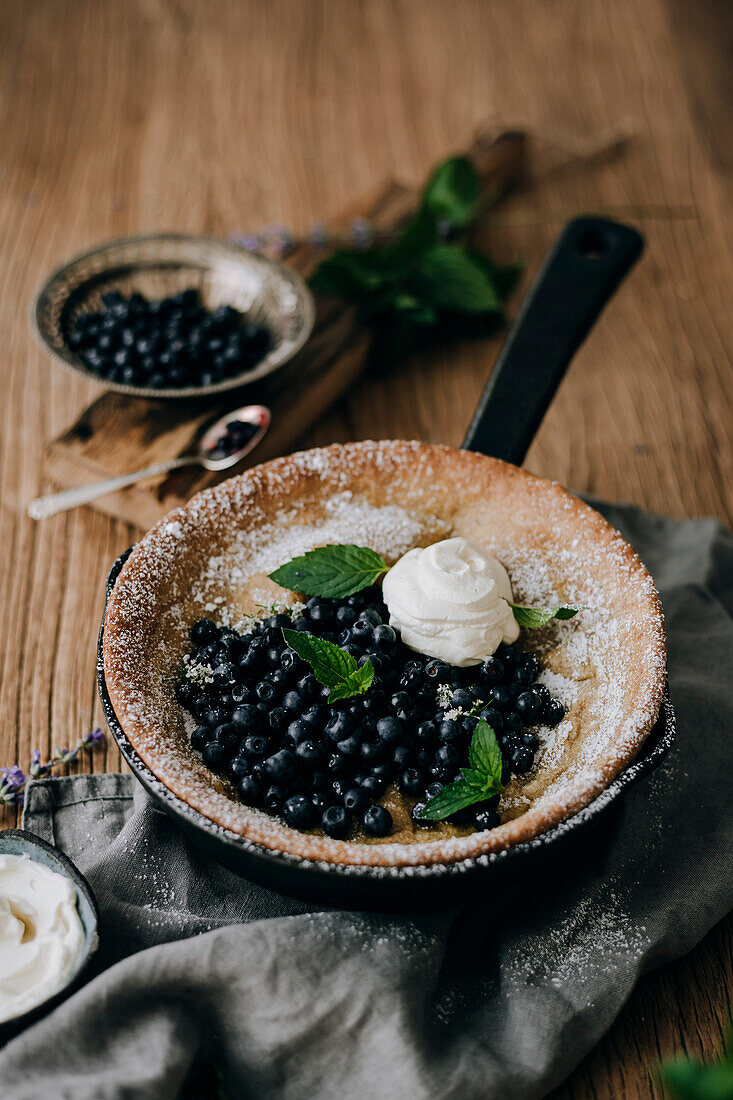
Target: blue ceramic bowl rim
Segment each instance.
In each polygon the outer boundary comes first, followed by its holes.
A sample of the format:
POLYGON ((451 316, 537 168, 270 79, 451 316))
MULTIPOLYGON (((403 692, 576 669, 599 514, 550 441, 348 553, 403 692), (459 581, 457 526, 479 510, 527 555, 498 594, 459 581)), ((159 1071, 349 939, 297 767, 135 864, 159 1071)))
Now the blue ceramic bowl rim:
POLYGON ((71 989, 80 979, 99 947, 99 912, 94 894, 87 880, 68 856, 29 830, 12 828, 0 831, 0 854, 27 854, 29 858, 70 879, 76 891, 77 909, 84 929, 85 939, 83 952, 76 969, 70 976, 62 988, 25 1012, 0 1023, 0 1043, 4 1032, 15 1033, 64 999, 71 989), (8 841, 16 841, 15 850, 6 845, 8 841), (38 859, 38 852, 44 857, 38 859))
MULTIPOLYGON (((168 813, 209 838, 214 838, 231 849, 250 854, 258 860, 308 871, 314 869, 342 879, 375 879, 397 881, 423 880, 442 881, 457 877, 480 868, 518 862, 567 838, 568 834, 589 825, 602 813, 631 785, 650 773, 663 761, 674 741, 676 721, 666 682, 657 725, 647 740, 647 749, 589 804, 566 820, 528 841, 505 849, 458 861, 405 867, 376 867, 368 865, 348 865, 308 859, 290 853, 269 849, 215 823, 183 801, 160 781, 138 755, 118 721, 106 687, 103 663, 103 642, 105 611, 99 631, 97 667, 98 688, 106 719, 121 753, 137 778, 155 800, 163 804, 168 813)), ((115 560, 107 578, 106 603, 119 573, 134 547, 130 547, 115 560)))

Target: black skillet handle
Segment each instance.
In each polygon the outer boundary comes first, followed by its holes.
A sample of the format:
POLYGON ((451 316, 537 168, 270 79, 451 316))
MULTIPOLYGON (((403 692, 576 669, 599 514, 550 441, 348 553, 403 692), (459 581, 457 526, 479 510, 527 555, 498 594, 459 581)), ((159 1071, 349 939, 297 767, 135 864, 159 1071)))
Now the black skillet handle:
POLYGON ((644 240, 637 231, 625 225, 594 217, 581 217, 569 222, 544 262, 503 345, 461 447, 521 464, 572 358, 617 287, 642 252, 644 240))

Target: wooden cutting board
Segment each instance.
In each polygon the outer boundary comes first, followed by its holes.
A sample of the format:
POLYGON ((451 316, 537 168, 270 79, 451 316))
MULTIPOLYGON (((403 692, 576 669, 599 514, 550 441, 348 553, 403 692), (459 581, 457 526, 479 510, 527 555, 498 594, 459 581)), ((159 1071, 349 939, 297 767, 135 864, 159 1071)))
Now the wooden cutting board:
MULTIPOLYGON (((272 427, 254 452, 235 468, 217 475, 190 466, 160 479, 151 479, 97 500, 91 508, 145 528, 200 490, 248 467, 289 451, 314 421, 356 380, 367 362, 371 334, 359 324, 354 308, 334 300, 318 299, 314 330, 305 348, 278 373, 260 382, 207 400, 169 401, 147 400, 109 392, 94 401, 67 430, 53 440, 47 448, 46 469, 49 481, 61 490, 87 484, 191 452, 208 424, 228 410, 249 403, 265 403, 272 411, 272 427)), ((523 133, 481 131, 466 152, 478 171, 484 195, 496 197, 506 192, 524 173, 527 145, 523 133)), ((330 232, 346 231, 354 218, 365 218, 377 231, 389 231, 399 226, 416 208, 419 192, 394 181, 385 181, 325 223, 330 232)), ((308 245, 299 245, 286 260, 307 279, 324 253, 308 245)))

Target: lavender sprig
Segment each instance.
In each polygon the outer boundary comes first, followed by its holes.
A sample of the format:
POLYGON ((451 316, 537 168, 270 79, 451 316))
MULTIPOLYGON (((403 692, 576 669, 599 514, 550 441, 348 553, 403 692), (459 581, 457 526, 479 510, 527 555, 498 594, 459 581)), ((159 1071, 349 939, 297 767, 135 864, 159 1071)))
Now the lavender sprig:
POLYGON ((94 728, 83 735, 77 743, 70 748, 56 748, 51 758, 44 763, 40 750, 33 750, 27 776, 18 765, 0 768, 0 805, 20 805, 23 801, 25 789, 28 779, 37 779, 49 774, 56 766, 65 766, 75 761, 83 749, 92 751, 106 739, 101 728, 94 728))

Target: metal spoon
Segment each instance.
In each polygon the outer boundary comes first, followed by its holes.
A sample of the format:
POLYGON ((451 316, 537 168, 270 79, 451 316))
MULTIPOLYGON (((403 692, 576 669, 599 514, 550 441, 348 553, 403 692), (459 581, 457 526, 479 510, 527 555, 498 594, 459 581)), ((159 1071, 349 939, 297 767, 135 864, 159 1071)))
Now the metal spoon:
POLYGON ((209 471, 220 472, 233 466, 257 447, 270 425, 271 419, 270 409, 262 405, 249 405, 229 412, 211 425, 200 440, 195 453, 152 465, 144 469, 117 477, 38 498, 29 503, 27 510, 30 517, 39 520, 90 502, 100 497, 131 485, 139 480, 163 474, 182 467, 198 465, 209 471), (254 425, 257 429, 254 435, 243 445, 229 453, 217 455, 215 451, 216 444, 227 435, 228 425, 235 421, 254 425))

